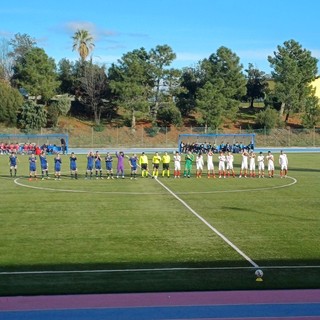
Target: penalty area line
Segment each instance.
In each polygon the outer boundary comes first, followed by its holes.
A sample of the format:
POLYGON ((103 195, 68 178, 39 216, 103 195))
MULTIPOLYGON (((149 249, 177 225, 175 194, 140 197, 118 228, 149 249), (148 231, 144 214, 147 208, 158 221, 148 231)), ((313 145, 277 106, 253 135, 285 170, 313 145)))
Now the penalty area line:
POLYGON ((247 255, 241 250, 225 236, 201 216, 193 209, 183 200, 179 197, 170 189, 160 181, 158 179, 154 179, 165 189, 182 204, 195 216, 211 229, 211 230, 223 240, 231 247, 240 255, 246 260, 255 268, 259 268, 259 265, 255 262, 247 255))
MULTIPOLYGON (((121 269, 103 269, 81 270, 53 270, 31 271, 15 271, 11 272, 7 271, 0 272, 0 276, 5 275, 33 275, 56 274, 79 274, 102 273, 128 273, 151 272, 158 272, 197 271, 221 271, 252 270, 254 267, 176 267, 172 268, 155 268, 121 269)), ((266 270, 276 270, 287 269, 285 270, 294 269, 319 269, 320 266, 316 265, 304 266, 295 265, 287 266, 281 265, 283 266, 260 266, 261 269, 266 270)))

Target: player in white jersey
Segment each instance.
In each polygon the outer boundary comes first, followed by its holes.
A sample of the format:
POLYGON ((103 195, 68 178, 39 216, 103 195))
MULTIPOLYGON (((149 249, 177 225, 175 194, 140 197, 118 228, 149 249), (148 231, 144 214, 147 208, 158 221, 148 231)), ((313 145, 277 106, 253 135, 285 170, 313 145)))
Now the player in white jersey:
POLYGON ((248 165, 248 159, 249 155, 246 149, 243 149, 242 154, 241 152, 242 158, 242 160, 241 165, 239 178, 241 178, 243 174, 245 178, 247 177, 248 165))
POLYGON ((271 151, 268 151, 268 154, 266 158, 267 158, 268 168, 268 174, 269 178, 273 178, 274 174, 274 157, 271 153, 271 151))
POLYGON ((207 175, 209 179, 210 177, 215 178, 215 174, 213 160, 213 152, 210 150, 207 155, 207 175))
POLYGON ((174 165, 174 178, 180 178, 181 170, 181 156, 177 150, 174 156, 173 155, 174 165))
POLYGON ((234 177, 235 177, 235 173, 233 167, 234 158, 233 154, 229 151, 227 154, 226 159, 226 165, 227 175, 229 178, 230 174, 230 170, 232 175, 234 177))
POLYGON ((204 162, 203 157, 201 153, 199 153, 196 158, 196 176, 197 178, 201 178, 201 177, 203 170, 204 162))
POLYGON ((226 178, 226 174, 225 167, 226 158, 223 152, 221 150, 219 157, 218 156, 219 164, 219 178, 223 177, 222 176, 222 174, 224 178, 226 178))
POLYGON ((262 152, 260 152, 257 158, 258 166, 258 174, 259 178, 264 178, 265 165, 264 161, 264 159, 265 161, 264 156, 262 152))
POLYGON ((279 158, 280 172, 280 177, 282 178, 287 176, 288 168, 288 159, 286 154, 285 154, 281 149, 279 158))
POLYGON ((252 149, 249 154, 249 169, 250 177, 255 177, 255 170, 256 164, 255 159, 256 161, 256 156, 254 152, 253 151, 252 149))

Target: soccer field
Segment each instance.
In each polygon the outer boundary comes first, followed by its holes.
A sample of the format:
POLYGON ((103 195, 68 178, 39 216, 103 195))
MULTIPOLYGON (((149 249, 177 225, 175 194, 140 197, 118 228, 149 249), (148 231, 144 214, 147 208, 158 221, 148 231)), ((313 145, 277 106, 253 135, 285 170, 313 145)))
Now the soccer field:
MULTIPOLYGON (((0 156, 1 191, 0 226, 0 295, 6 295, 162 291, 260 289, 291 288, 320 288, 320 252, 318 243, 320 238, 319 192, 320 154, 289 154, 289 177, 282 179, 277 175, 272 179, 247 178, 207 179, 204 174, 201 179, 192 178, 170 179, 161 177, 157 180, 148 178, 129 179, 129 165, 126 166, 126 179, 102 180, 84 180, 86 161, 85 155, 78 156, 79 180, 71 180, 69 176, 69 156, 62 156, 63 180, 28 180, 28 156, 19 156, 18 173, 17 179, 9 177, 8 156, 0 156), (256 282, 254 272, 258 268, 264 271, 263 282, 256 282)), ((236 172, 239 173, 240 155, 235 155, 236 172)), ((48 156, 50 166, 49 171, 53 169, 53 156, 48 156)))

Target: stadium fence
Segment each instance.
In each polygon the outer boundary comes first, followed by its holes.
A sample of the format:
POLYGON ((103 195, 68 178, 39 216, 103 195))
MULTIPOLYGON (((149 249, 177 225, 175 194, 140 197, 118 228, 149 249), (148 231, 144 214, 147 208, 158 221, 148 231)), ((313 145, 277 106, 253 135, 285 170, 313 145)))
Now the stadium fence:
MULTIPOLYGON (((85 148, 90 147, 95 148, 104 147, 108 148, 121 147, 133 148, 148 147, 152 148, 159 147, 165 147, 176 148, 178 145, 179 134, 186 134, 255 134, 255 147, 320 147, 320 128, 306 129, 274 129, 270 130, 262 129, 256 129, 232 131, 227 129, 211 130, 206 131, 204 127, 163 127, 147 128, 139 127, 133 132, 129 127, 110 127, 106 126, 103 131, 99 132, 90 127, 80 132, 72 129, 58 131, 58 130, 43 129, 37 132, 32 133, 45 135, 50 134, 68 134, 68 148, 85 148)), ((8 142, 5 136, 7 134, 22 134, 16 129, 0 128, 1 137, 0 142, 8 142)), ((198 141, 184 141, 184 143, 195 143, 198 141)))
MULTIPOLYGON (((10 145, 11 145, 10 151, 15 150, 19 153, 23 153, 24 151, 30 149, 25 149, 25 144, 30 144, 40 147, 44 147, 49 148, 51 152, 55 153, 60 152, 67 152, 68 148, 68 143, 69 139, 68 134, 57 133, 53 134, 52 133, 42 134, 32 134, 10 133, 4 133, 0 131, 0 144, 8 144, 7 148, 6 146, 7 152, 10 145)), ((3 151, 1 146, 1 148, 1 154, 3 151)))

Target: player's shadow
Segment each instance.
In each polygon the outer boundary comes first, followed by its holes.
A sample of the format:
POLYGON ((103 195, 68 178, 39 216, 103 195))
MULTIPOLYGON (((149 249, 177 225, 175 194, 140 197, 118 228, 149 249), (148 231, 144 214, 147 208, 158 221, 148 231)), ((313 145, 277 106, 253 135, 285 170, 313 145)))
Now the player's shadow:
POLYGON ((268 214, 269 217, 273 216, 277 218, 285 217, 285 219, 292 220, 294 220, 298 222, 303 222, 303 223, 307 222, 312 223, 318 223, 319 219, 317 218, 309 218, 302 216, 298 217, 300 216, 291 215, 287 212, 290 212, 290 210, 285 210, 285 207, 284 210, 277 214, 273 213, 269 211, 268 214))
POLYGON ((319 169, 307 168, 290 168, 289 166, 289 171, 292 172, 290 171, 297 172, 301 171, 304 172, 320 172, 320 167, 319 169))
POLYGON ((223 206, 224 207, 220 207, 222 208, 220 209, 233 211, 246 212, 258 212, 258 211, 252 208, 242 207, 227 206, 223 206))

